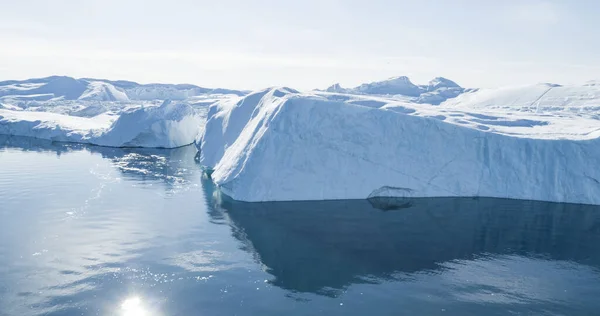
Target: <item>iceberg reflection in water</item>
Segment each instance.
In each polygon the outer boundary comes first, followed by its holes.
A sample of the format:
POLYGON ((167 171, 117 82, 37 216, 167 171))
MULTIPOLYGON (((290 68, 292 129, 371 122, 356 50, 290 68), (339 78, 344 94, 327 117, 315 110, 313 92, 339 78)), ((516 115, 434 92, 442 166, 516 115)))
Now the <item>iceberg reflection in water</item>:
POLYGON ((398 200, 379 198, 370 200, 254 203, 236 202, 222 196, 194 161, 195 149, 191 147, 169 150, 107 148, 0 136, 0 315, 111 315, 119 313, 161 315, 398 315, 503 315, 508 314, 591 315, 600 309, 600 207, 512 200, 459 198, 398 200))
MULTIPOLYGON (((243 203, 218 195, 211 207, 214 218, 225 219, 232 229, 232 233, 274 278, 271 282, 276 286, 296 292, 310 292, 333 297, 348 295, 354 285, 380 285, 392 293, 411 298, 394 297, 397 308, 409 302, 436 303, 461 314, 470 312, 517 311, 550 311, 570 313, 600 308, 596 298, 600 293, 600 208, 594 206, 483 198, 455 198, 413 199, 410 204, 392 199, 338 201, 243 203)), ((436 310, 414 308, 418 312, 436 310)), ((210 188, 210 183, 205 183, 204 188, 210 188)))

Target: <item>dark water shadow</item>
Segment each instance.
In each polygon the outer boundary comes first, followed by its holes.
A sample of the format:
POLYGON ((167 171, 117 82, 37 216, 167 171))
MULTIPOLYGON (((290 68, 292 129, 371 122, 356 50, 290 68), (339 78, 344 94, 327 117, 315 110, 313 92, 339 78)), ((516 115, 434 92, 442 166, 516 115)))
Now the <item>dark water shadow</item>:
MULTIPOLYGON (((241 241, 243 249, 251 253, 274 278, 272 284, 288 290, 334 296, 352 284, 375 283, 396 279, 401 275, 420 273, 442 273, 446 262, 512 255, 556 261, 567 261, 600 269, 600 207, 593 206, 484 198, 451 198, 413 199, 410 205, 391 206, 395 203, 382 201, 374 204, 365 200, 251 203, 238 202, 206 191, 210 216, 217 222, 230 224, 233 237, 241 241), (373 206, 384 205, 383 210, 373 206)), ((205 188, 215 188, 205 179, 205 188)))

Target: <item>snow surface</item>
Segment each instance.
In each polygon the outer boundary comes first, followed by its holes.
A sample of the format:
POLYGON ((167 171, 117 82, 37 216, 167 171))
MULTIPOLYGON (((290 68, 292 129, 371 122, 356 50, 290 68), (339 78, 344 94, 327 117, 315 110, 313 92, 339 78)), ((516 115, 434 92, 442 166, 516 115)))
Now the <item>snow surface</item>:
POLYGON ((0 109, 0 134, 34 137, 56 141, 86 143, 104 146, 119 147, 152 147, 171 148, 183 146, 193 143, 201 129, 204 119, 189 104, 165 102, 160 106, 154 106, 138 107, 123 111, 120 115, 109 112, 105 112, 92 117, 83 117, 53 113, 28 111, 17 111, 0 109))
POLYGON ((563 113, 578 114, 597 117, 596 116, 600 111, 600 85, 596 85, 589 83, 582 85, 561 86, 559 85, 546 83, 542 84, 512 87, 506 87, 498 89, 482 89, 470 91, 461 95, 454 99, 448 100, 442 104, 447 107, 464 108, 486 110, 497 110, 505 112, 525 112, 541 114, 556 114, 563 113))
MULTIPOLYGON (((210 107, 204 135, 199 140, 200 162, 211 171, 211 176, 222 192, 237 200, 248 201, 357 199, 391 196, 407 199, 415 197, 478 196, 596 204, 600 204, 600 170, 596 167, 600 162, 600 122, 598 118, 600 87, 590 84, 579 86, 563 86, 543 84, 524 87, 468 91, 437 106, 417 103, 414 99, 325 92, 303 93, 287 88, 276 88, 256 92, 242 98, 217 102, 210 107)), ((451 84, 440 80, 430 86, 440 88, 452 88, 451 84)))

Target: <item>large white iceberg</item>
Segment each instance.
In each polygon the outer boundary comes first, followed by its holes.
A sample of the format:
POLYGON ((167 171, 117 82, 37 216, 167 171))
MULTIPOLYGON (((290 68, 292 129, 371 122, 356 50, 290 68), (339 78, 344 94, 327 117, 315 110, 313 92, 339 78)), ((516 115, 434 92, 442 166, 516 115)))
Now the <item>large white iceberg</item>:
POLYGON ((125 111, 119 115, 113 115, 105 113, 92 117, 81 117, 45 112, 19 111, 0 109, 0 134, 26 136, 57 141, 86 143, 104 146, 119 147, 148 147, 175 148, 193 143, 204 123, 204 117, 194 110, 190 105, 182 103, 173 103, 166 101, 160 106, 148 106, 125 111))
MULTIPOLYGON (((543 104, 544 92, 551 87, 510 91, 527 98, 527 108, 516 106, 514 102, 487 108, 467 103, 484 99, 479 90, 450 101, 440 106, 374 101, 379 107, 353 105, 351 95, 345 101, 333 101, 323 94, 302 94, 287 88, 270 89, 251 94, 238 100, 223 101, 210 106, 205 132, 198 145, 201 151, 200 162, 211 170, 211 177, 222 192, 239 201, 287 201, 288 200, 364 199, 365 198, 391 196, 411 199, 412 197, 482 196, 600 204, 600 122, 596 118, 598 101, 581 103, 581 98, 571 97, 578 111, 559 111, 543 104)), ((569 94, 576 88, 545 92, 545 96, 563 92, 569 94)), ((501 102, 498 91, 489 94, 501 102)))

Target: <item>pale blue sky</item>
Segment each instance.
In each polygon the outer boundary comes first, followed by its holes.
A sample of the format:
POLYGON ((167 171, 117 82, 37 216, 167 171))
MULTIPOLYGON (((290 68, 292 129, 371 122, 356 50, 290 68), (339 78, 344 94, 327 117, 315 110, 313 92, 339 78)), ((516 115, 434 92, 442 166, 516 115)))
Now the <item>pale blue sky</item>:
POLYGON ((149 82, 194 83, 202 86, 253 89, 276 85, 285 85, 301 89, 322 88, 336 82, 349 86, 394 76, 407 75, 417 83, 424 83, 436 76, 444 76, 468 87, 485 87, 542 82, 577 83, 600 78, 600 2, 593 0, 509 0, 503 1, 445 0, 397 1, 387 0, 305 0, 301 1, 271 0, 225 0, 215 1, 193 0, 0 0, 0 79, 21 79, 59 74, 81 77, 99 77, 149 82))

